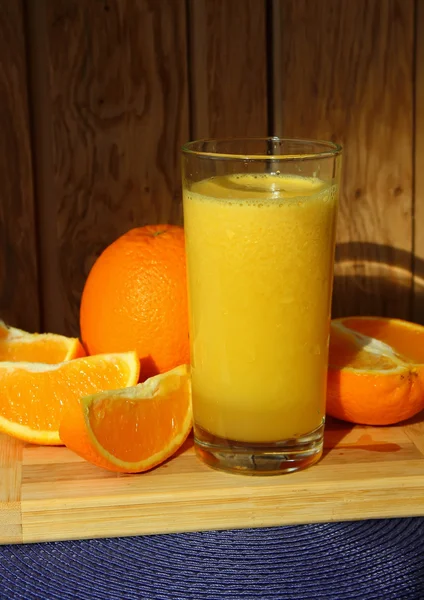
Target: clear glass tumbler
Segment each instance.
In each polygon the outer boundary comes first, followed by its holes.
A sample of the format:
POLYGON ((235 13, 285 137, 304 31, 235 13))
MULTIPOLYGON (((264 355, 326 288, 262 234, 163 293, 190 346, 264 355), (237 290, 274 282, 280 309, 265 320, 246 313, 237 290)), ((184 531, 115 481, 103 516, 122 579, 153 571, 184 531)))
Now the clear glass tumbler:
POLYGON ((187 259, 195 448, 199 456, 210 466, 229 471, 253 474, 270 474, 294 471, 315 464, 322 454, 325 413, 326 385, 335 240, 335 228, 341 168, 341 146, 328 142, 273 138, 255 139, 200 140, 185 144, 182 158, 184 219, 187 259))

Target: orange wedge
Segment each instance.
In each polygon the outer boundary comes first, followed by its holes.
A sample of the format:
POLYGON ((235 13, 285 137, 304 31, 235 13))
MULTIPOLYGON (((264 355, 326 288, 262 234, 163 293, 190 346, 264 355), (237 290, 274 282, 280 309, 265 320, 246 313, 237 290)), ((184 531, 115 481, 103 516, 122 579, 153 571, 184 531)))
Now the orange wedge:
POLYGON ((80 357, 85 356, 84 348, 77 338, 71 338, 60 335, 47 333, 48 334, 29 333, 16 328, 6 326, 4 322, 0 320, 0 361, 16 361, 39 362, 47 364, 54 364, 80 357))
POLYGON ((327 413, 332 416, 350 422, 371 425, 390 425, 412 417, 424 409, 424 326, 396 319, 369 317, 350 317, 333 320, 331 326, 328 379, 327 406, 327 413))
POLYGON ((62 412, 67 405, 78 402, 81 396, 117 388, 134 385, 138 381, 139 369, 139 360, 135 352, 129 352, 78 358, 74 360, 53 365, 25 362, 0 362, 0 431, 26 441, 43 445, 56 445, 61 443, 58 430, 62 412))
POLYGON ((149 470, 166 460, 177 451, 189 435, 192 426, 191 389, 188 366, 183 365, 165 373, 155 376, 136 386, 122 390, 107 392, 82 398, 78 404, 73 404, 65 411, 60 427, 60 437, 67 447, 91 463, 109 470, 127 473, 136 473, 149 470))

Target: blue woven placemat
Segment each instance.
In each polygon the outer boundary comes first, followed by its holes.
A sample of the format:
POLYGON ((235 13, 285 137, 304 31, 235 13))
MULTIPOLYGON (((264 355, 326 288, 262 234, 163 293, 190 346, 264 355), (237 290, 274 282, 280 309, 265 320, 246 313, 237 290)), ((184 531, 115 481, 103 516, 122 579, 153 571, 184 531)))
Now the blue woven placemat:
POLYGON ((0 599, 8 600, 247 600, 424 600, 424 519, 415 518, 311 525, 261 529, 165 535, 130 538, 95 540, 0 547, 0 599))

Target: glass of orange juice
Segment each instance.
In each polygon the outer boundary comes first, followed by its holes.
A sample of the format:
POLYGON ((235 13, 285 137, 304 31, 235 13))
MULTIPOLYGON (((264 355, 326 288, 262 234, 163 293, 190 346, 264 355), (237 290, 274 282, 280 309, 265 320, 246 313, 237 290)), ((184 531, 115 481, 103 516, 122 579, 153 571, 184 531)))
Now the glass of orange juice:
POLYGON ((228 471, 252 474, 272 474, 294 471, 315 464, 322 454, 325 413, 326 385, 335 240, 335 230, 341 167, 341 146, 328 142, 273 138, 253 139, 201 140, 185 144, 182 155, 184 220, 187 261, 195 451, 210 466, 228 471))

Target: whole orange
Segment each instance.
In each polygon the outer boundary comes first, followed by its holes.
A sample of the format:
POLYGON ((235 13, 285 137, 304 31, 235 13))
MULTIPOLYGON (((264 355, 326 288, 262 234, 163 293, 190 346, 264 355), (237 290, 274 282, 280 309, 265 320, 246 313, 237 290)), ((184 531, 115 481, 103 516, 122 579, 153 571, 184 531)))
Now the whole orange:
POLYGON ((82 340, 89 354, 107 353, 136 350, 140 359, 140 381, 189 362, 188 309, 187 300, 184 234, 182 227, 170 225, 151 225, 130 230, 105 249, 92 267, 83 290, 80 312, 80 323, 82 340))

